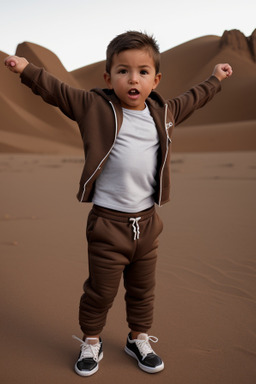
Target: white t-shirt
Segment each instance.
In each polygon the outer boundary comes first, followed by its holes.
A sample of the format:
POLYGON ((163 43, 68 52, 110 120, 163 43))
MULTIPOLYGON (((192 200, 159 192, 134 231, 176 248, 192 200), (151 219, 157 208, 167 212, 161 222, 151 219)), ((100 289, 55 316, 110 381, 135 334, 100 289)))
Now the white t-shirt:
POLYGON ((155 124, 147 106, 142 111, 123 109, 123 122, 118 135, 116 141, 102 172, 96 182, 95 192, 93 198, 93 202, 100 206, 111 209, 126 212, 138 212, 151 207, 154 203, 153 195, 155 191, 155 187, 156 183, 155 179, 157 164, 157 154, 159 146, 159 140, 157 130, 155 124))

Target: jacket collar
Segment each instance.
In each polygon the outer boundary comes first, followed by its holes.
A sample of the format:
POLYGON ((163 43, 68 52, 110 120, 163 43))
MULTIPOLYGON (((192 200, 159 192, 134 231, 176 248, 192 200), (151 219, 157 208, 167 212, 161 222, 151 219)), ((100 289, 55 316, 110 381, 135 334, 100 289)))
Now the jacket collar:
POLYGON ((95 88, 90 91, 96 93, 102 97, 107 101, 109 102, 110 100, 113 104, 117 105, 119 105, 121 106, 120 102, 114 91, 111 89, 107 89, 95 88))
MULTIPOLYGON (((91 91, 96 93, 102 97, 107 101, 111 101, 114 105, 119 105, 120 107, 120 102, 118 98, 113 90, 109 89, 94 88, 91 91)), ((153 108, 163 108, 165 104, 165 100, 163 98, 158 92, 154 91, 152 91, 146 101, 146 103, 150 105, 153 108)))

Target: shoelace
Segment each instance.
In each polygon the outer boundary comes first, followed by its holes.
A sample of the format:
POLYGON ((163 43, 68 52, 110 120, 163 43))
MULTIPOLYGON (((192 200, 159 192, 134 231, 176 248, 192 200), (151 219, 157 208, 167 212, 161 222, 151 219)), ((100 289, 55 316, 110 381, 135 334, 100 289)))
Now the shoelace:
MULTIPOLYGON (((74 335, 72 337, 77 340, 80 341, 81 345, 81 354, 79 360, 81 360, 85 358, 93 358, 97 363, 98 361, 99 352, 100 348, 100 343, 91 344, 87 343, 74 335)), ((90 340, 97 340, 99 339, 93 338, 87 338, 90 340)))
POLYGON ((158 342, 158 338, 154 336, 147 336, 147 338, 142 340, 137 339, 136 342, 136 344, 140 352, 143 357, 143 359, 150 353, 155 353, 151 346, 149 342, 150 341, 154 343, 156 343, 158 342))
POLYGON ((132 221, 132 226, 134 234, 134 240, 139 239, 140 232, 139 223, 138 223, 141 218, 142 217, 138 217, 136 218, 131 218, 128 220, 132 221))

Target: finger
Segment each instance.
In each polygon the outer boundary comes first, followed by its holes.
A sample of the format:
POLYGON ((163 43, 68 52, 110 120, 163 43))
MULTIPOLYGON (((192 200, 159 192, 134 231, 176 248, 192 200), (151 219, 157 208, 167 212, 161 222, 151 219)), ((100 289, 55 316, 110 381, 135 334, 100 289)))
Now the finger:
POLYGON ((230 65, 229 64, 225 64, 222 66, 222 70, 225 72, 226 76, 230 76, 232 73, 232 69, 230 65))
POLYGON ((17 63, 12 56, 10 56, 6 58, 4 62, 6 66, 9 66, 14 67, 17 63))
POLYGON ((233 71, 232 72, 232 67, 229 65, 228 64, 227 72, 226 72, 228 77, 231 76, 233 71))

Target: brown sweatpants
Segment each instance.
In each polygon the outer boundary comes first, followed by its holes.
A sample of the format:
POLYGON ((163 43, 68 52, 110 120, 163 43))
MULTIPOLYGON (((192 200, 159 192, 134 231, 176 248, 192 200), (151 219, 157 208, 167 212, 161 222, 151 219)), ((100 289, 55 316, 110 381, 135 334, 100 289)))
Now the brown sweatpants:
POLYGON ((147 210, 136 213, 124 213, 107 209, 94 205, 88 216, 87 231, 89 270, 89 277, 84 284, 84 293, 81 297, 79 315, 80 326, 84 334, 89 336, 100 334, 106 322, 107 314, 117 293, 122 274, 126 291, 125 297, 126 303, 127 320, 130 330, 147 333, 151 326, 153 318, 153 308, 158 241, 158 237, 163 228, 162 222, 155 210, 154 206, 147 210))

